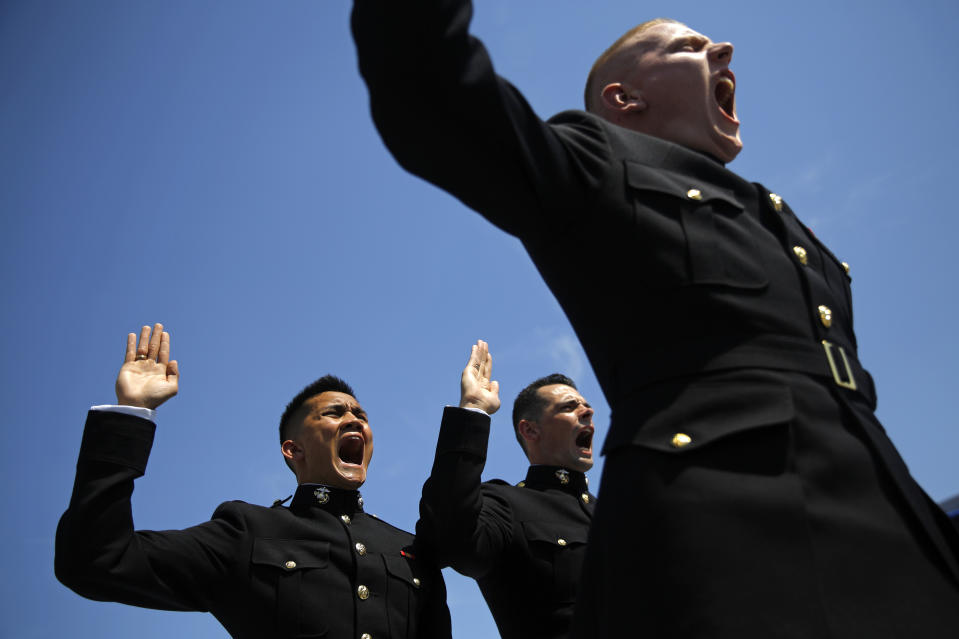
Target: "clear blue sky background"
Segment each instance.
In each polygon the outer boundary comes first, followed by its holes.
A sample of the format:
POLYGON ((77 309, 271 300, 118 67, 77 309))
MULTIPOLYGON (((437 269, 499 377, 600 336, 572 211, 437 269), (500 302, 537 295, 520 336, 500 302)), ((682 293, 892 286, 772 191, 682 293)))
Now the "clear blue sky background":
MULTIPOLYGON (((458 376, 474 339, 488 339, 507 406, 525 382, 556 369, 573 375, 596 407, 600 440, 610 414, 569 326, 517 241, 499 232, 450 197, 399 170, 383 147, 369 120, 366 91, 357 74, 346 1, 1 1, 0 6, 0 139, 2 436, 0 634, 5 637, 221 637, 226 634, 209 615, 156 612, 83 600, 55 582, 52 568, 54 527, 69 498, 85 412, 90 404, 111 402, 126 333, 158 320, 169 326, 182 374, 181 394, 163 407, 150 467, 134 493, 135 520, 141 528, 179 528, 205 520, 219 502, 232 498, 263 504, 292 493, 295 481, 280 459, 275 423, 287 400, 312 378, 333 371, 350 380, 371 417, 377 448, 364 494, 369 511, 411 530, 421 486, 430 464, 442 406, 458 399, 458 376)), ((852 270, 860 355, 879 385, 879 414, 919 482, 938 500, 959 492, 959 432, 955 415, 957 278, 956 111, 959 100, 958 6, 953 0, 772 2, 479 0, 473 30, 487 43, 499 71, 519 86, 543 117, 580 104, 581 86, 592 60, 628 26, 659 15, 677 17, 716 40, 732 40, 745 151, 730 167, 779 193, 852 270)), ((457 638, 495 637, 494 627, 473 583, 449 573, 450 603, 457 638)), ((517 481, 526 471, 505 410, 495 417, 487 476, 517 481)))

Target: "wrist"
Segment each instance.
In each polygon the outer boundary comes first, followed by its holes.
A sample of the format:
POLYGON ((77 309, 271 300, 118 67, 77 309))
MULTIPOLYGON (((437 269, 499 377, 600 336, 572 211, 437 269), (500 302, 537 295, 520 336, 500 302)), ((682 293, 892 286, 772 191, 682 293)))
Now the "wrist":
POLYGON ((117 406, 133 407, 138 408, 143 408, 152 409, 156 407, 150 406, 146 403, 142 401, 133 400, 117 396, 117 406))

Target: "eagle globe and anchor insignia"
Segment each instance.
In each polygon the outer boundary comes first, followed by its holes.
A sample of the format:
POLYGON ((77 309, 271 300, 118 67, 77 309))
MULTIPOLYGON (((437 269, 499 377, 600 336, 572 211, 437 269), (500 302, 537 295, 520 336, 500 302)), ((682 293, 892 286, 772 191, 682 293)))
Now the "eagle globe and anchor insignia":
POLYGON ((318 487, 313 493, 316 499, 319 504, 326 504, 329 500, 329 489, 326 487, 318 487))

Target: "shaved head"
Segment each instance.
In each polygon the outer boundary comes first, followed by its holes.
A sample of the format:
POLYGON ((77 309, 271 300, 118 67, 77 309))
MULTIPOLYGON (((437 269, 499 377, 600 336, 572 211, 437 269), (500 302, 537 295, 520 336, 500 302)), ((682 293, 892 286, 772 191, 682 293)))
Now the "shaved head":
POLYGON ((619 72, 629 65, 627 58, 635 58, 636 50, 629 51, 630 45, 646 30, 659 24, 669 23, 682 24, 675 20, 667 18, 656 18, 637 25, 625 33, 597 58, 592 67, 588 76, 584 92, 585 111, 599 113, 599 98, 603 87, 610 82, 618 80, 619 72))

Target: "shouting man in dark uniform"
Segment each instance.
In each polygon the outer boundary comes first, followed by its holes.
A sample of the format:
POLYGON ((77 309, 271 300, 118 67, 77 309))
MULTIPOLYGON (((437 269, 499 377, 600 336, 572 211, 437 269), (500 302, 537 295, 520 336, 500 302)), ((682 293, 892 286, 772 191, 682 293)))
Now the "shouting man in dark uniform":
POLYGON ((505 231, 519 238, 574 327, 612 410, 600 502, 593 522, 574 628, 574 637, 636 636, 729 639, 785 637, 955 637, 959 631, 959 538, 943 513, 917 485, 874 414, 876 396, 872 379, 860 363, 853 326, 849 270, 800 222, 783 197, 726 169, 742 148, 736 111, 733 49, 672 20, 653 20, 629 31, 599 58, 586 84, 586 111, 567 111, 543 122, 515 87, 496 74, 484 45, 469 34, 470 0, 354 0, 352 26, 375 123, 389 149, 404 168, 447 190, 505 231))
POLYGON ((238 501, 223 503, 208 522, 180 531, 134 531, 130 500, 134 479, 143 474, 153 440, 155 409, 178 392, 178 363, 170 358, 170 337, 160 326, 142 328, 138 346, 135 334, 129 334, 125 360, 115 384, 119 406, 96 406, 89 413, 80 452, 73 496, 57 530, 55 567, 58 579, 86 598, 160 609, 211 612, 235 638, 325 637, 345 639, 450 637, 450 624, 441 572, 418 556, 411 535, 366 514, 358 488, 364 483, 373 449, 372 431, 351 387, 337 377, 323 376, 292 399, 280 422, 281 450, 299 483, 290 506, 259 507, 238 501))
POLYGON ((460 406, 445 408, 432 473, 424 488, 417 534, 422 543, 430 543, 439 562, 477 580, 503 639, 564 638, 569 635, 576 595, 595 498, 588 492, 585 474, 592 466, 593 410, 567 376, 554 374, 535 381, 518 394, 512 415, 516 435, 531 464, 524 481, 513 486, 499 480, 480 483, 487 452, 491 416, 500 406, 497 382, 491 380, 491 359, 486 342, 480 341, 472 349, 470 359, 462 374, 460 406))

